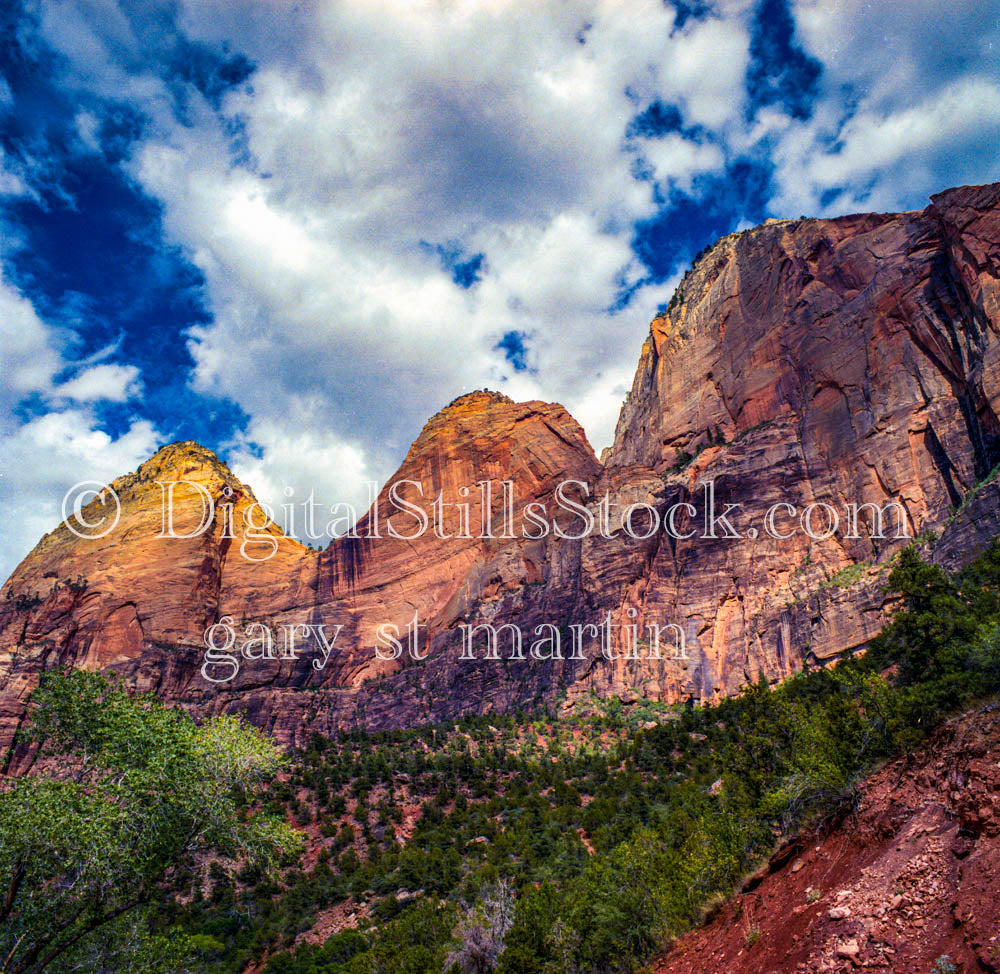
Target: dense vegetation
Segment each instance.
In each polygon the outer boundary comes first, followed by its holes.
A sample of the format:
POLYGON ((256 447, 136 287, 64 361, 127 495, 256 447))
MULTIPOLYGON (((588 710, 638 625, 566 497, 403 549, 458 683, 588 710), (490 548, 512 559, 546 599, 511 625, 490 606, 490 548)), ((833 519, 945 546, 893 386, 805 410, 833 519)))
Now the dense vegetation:
POLYGON ((729 893, 788 830, 834 820, 854 806, 860 779, 875 763, 917 742, 950 712, 1000 690, 1000 545, 996 544, 954 579, 903 551, 888 580, 905 605, 864 657, 799 675, 773 690, 761 679, 738 698, 705 709, 593 700, 571 720, 558 720, 547 714, 480 717, 445 726, 312 740, 266 793, 260 813, 284 816, 307 836, 309 852, 276 876, 248 862, 235 878, 217 863, 177 869, 169 877, 177 896, 164 897, 152 924, 152 936, 173 942, 182 930, 196 957, 188 966, 215 972, 236 972, 256 961, 270 974, 414 974, 447 970, 539 974, 635 970, 671 938, 697 922, 712 899, 729 893))
POLYGON ((949 712, 1000 689, 1000 545, 996 544, 954 579, 906 550, 898 559, 888 581, 906 605, 863 658, 802 674, 771 690, 762 679, 738 698, 704 709, 593 700, 590 714, 562 722, 545 715, 474 718, 455 725, 315 741, 297 756, 293 773, 271 792, 269 810, 284 810, 308 832, 319 855, 313 867, 288 869, 279 884, 245 873, 239 894, 221 881, 207 897, 168 910, 162 920, 203 934, 207 969, 228 972, 265 957, 270 974, 442 971, 448 959, 457 969, 529 974, 634 970, 666 941, 696 923, 712 898, 729 892, 772 848, 782 832, 842 815, 856 802, 859 779, 877 762, 914 744, 949 712), (294 942, 341 900, 360 927, 331 936, 321 945, 294 942), (405 827, 406 842, 396 842, 396 827, 405 827))
POLYGON ((149 695, 128 693, 93 672, 51 673, 32 699, 35 705, 27 740, 43 744, 35 765, 40 772, 14 781, 0 793, 0 967, 7 974, 94 970, 179 971, 199 945, 178 931, 151 932, 149 913, 162 899, 166 879, 183 888, 182 875, 207 858, 248 861, 264 872, 300 850, 297 836, 277 817, 247 811, 248 803, 262 783, 274 774, 284 759, 273 743, 253 728, 233 718, 217 718, 198 725, 183 713, 165 707, 149 695))

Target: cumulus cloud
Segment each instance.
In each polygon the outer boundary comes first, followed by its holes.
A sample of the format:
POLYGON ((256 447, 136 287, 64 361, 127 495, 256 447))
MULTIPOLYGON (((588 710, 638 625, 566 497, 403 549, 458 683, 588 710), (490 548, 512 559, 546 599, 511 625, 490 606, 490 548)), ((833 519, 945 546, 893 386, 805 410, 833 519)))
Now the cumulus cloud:
POLYGON ((0 421, 5 426, 13 421, 12 411, 19 402, 34 393, 50 391, 61 361, 55 337, 37 315, 31 303, 3 279, 0 265, 0 345, 3 349, 3 381, 0 385, 0 421))
POLYGON ((811 122, 802 125, 774 114, 753 134, 773 139, 778 188, 772 206, 779 215, 806 213, 829 215, 866 209, 905 209, 921 205, 928 195, 952 185, 1000 180, 1000 159, 996 151, 1000 121, 997 108, 1000 89, 1000 67, 995 52, 1000 46, 1000 6, 994 1, 962 0, 944 5, 925 0, 902 4, 872 4, 856 0, 831 5, 817 0, 800 0, 793 6, 799 35, 808 51, 823 64, 823 92, 811 122))
POLYGON ((54 395, 80 402, 104 401, 109 402, 124 402, 138 395, 142 391, 138 368, 130 365, 102 364, 88 368, 71 380, 61 383, 54 389, 54 395))
POLYGON ((88 481, 94 489, 135 468, 157 448, 160 437, 147 420, 137 420, 121 435, 114 437, 98 428, 94 412, 71 408, 41 415, 0 436, 0 446, 4 459, 4 468, 0 477, 0 501, 5 513, 6 525, 0 549, 0 573, 5 579, 42 536, 56 527, 64 517, 63 499, 75 484, 88 481))
POLYGON ((1000 177, 996 154, 1000 124, 1000 82, 985 77, 963 77, 951 81, 916 104, 881 110, 864 105, 839 126, 835 142, 823 138, 823 133, 809 127, 788 131, 781 145, 783 192, 777 203, 791 209, 835 213, 861 209, 891 210, 899 206, 899 182, 922 188, 926 195, 944 188, 938 175, 945 166, 953 172, 953 183, 984 182, 1000 177), (956 153, 954 146, 962 145, 962 153, 956 153))
MULTIPOLYGON (((96 0, 44 4, 24 31, 54 55, 52 74, 75 100, 68 139, 90 161, 105 155, 155 206, 165 239, 195 271, 207 314, 169 340, 186 344, 192 365, 184 378, 197 404, 229 401, 243 419, 214 444, 272 507, 308 496, 363 506, 369 480, 387 479, 428 416, 463 391, 486 385, 515 397, 562 401, 583 424, 597 451, 609 441, 650 317, 668 300, 685 261, 713 235, 761 217, 912 207, 948 183, 1000 178, 995 148, 998 125, 997 2, 871 4, 858 0, 718 0, 714 3, 597 0, 535 5, 505 0, 261 3, 256 0, 190 0, 161 6, 96 0)), ((52 456, 72 470, 75 442, 127 467, 157 433, 140 408, 152 385, 125 351, 86 363, 69 361, 67 336, 44 324, 24 297, 10 290, 11 364, 3 395, 11 411, 34 395, 49 414, 24 413, 5 428, 10 436, 42 435, 43 423, 81 423, 78 440, 50 439, 52 456), (135 405, 136 419, 107 442, 99 442, 101 402, 135 405)), ((0 168, 0 192, 25 193, 33 180, 13 162, 0 168)))
POLYGON ((333 526, 334 533, 344 533, 355 516, 363 514, 382 485, 368 470, 362 448, 344 442, 338 436, 308 427, 290 433, 284 424, 272 429, 267 421, 253 423, 231 448, 228 455, 231 468, 243 482, 251 485, 257 497, 269 506, 272 517, 288 532, 311 544, 322 542, 332 521, 340 516, 346 520, 333 526), (261 442, 270 446, 266 455, 257 455, 261 442))
MULTIPOLYGON (((342 476, 327 488, 354 499, 356 464, 337 465, 337 450, 354 450, 368 476, 387 478, 426 417, 460 392, 486 384, 521 398, 557 399, 576 412, 581 405, 596 448, 607 444, 649 316, 668 291, 648 288, 627 317, 608 314, 647 273, 630 246, 634 222, 656 212, 652 187, 631 177, 637 153, 622 142, 640 90, 656 90, 661 73, 699 120, 712 114, 697 104, 696 61, 687 48, 726 54, 727 70, 701 64, 706 98, 733 96, 743 61, 728 55, 747 40, 740 26, 710 21, 671 37, 672 14, 657 2, 632 6, 568 4, 555 8, 370 4, 363 7, 309 7, 294 61, 256 35, 247 39, 246 51, 258 66, 251 84, 226 96, 222 114, 236 120, 246 165, 234 166, 226 125, 175 126, 144 142, 133 158, 132 173, 149 194, 165 203, 165 227, 205 275, 214 320, 190 333, 196 388, 228 395, 251 415, 258 477, 275 484, 292 476, 288 444, 306 427, 342 476), (485 256, 473 281, 457 282, 437 256, 448 246, 485 256), (513 332, 523 337, 531 369, 513 367, 502 340, 513 332)), ((722 165, 718 148, 672 142, 644 147, 664 180, 722 165)), ((219 26, 207 7, 187 8, 187 28, 207 43, 219 26)))
POLYGON ((0 346, 3 350, 3 380, 0 384, 0 498, 6 526, 0 541, 0 575, 5 579, 43 534, 53 529, 62 518, 61 499, 74 483, 84 479, 106 482, 136 466, 157 447, 159 436, 148 421, 136 418, 116 437, 103 430, 94 406, 103 401, 121 402, 138 391, 138 368, 96 363, 61 385, 57 379, 70 364, 66 356, 73 343, 73 335, 44 323, 26 296, 4 279, 0 264, 0 346))

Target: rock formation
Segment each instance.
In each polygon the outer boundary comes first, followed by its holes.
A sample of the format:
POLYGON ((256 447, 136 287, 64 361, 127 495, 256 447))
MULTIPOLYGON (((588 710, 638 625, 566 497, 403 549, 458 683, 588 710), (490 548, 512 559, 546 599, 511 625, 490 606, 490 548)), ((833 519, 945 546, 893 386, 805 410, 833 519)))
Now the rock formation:
MULTIPOLYGON (((80 539, 64 524, 42 539, 0 591, 0 742, 9 740, 41 671, 62 664, 111 669, 135 684, 202 711, 243 711, 287 740, 356 724, 375 727, 444 719, 459 713, 577 700, 590 692, 676 701, 729 695, 762 672, 773 680, 864 646, 891 610, 881 589, 895 553, 905 544, 896 516, 944 565, 957 566, 1000 530, 996 484, 983 484, 1000 459, 1000 185, 950 190, 916 213, 779 221, 721 239, 695 263, 665 313, 653 321, 611 448, 598 463, 580 427, 561 406, 481 392, 463 396, 430 420, 358 529, 318 553, 264 523, 254 495, 213 454, 193 443, 172 444, 112 486, 121 503, 120 521, 102 539, 80 539), (525 659, 512 658, 505 631, 498 660, 460 660, 462 625, 520 626, 525 659), (234 678, 225 660, 206 664, 204 632, 222 619, 250 645, 234 678), (416 655, 383 660, 375 652, 378 626, 395 625, 402 641, 414 615, 421 624, 416 655), (615 625, 608 658, 593 644, 573 659, 566 641, 573 624, 615 625), (321 625, 333 644, 320 646, 315 631, 295 630, 298 652, 251 641, 255 622, 275 633, 321 625), (562 659, 532 660, 528 644, 544 623, 563 636, 562 659), (163 537, 163 498, 173 489, 174 531, 189 538, 163 537), (646 636, 655 623, 669 636, 657 660, 646 636), (885 509, 884 538, 872 537, 876 507, 885 509), (585 532, 581 503, 595 520, 585 532), (634 504, 629 533, 620 519, 634 504), (431 518, 421 533, 417 509, 431 518)), ((95 524, 112 510, 95 499, 82 514, 95 524)))
MULTIPOLYGON (((895 215, 861 215, 832 220, 775 221, 719 241, 684 279, 667 314, 653 321, 607 463, 610 468, 639 464, 665 474, 691 460, 668 487, 688 499, 698 479, 713 478, 718 496, 756 515, 757 539, 711 543, 700 537, 661 548, 635 597, 643 613, 684 618, 702 655, 695 681, 702 696, 729 691, 761 670, 773 678, 799 668, 808 657, 823 661, 863 645, 884 621, 879 582, 898 541, 872 539, 861 525, 850 531, 850 505, 900 503, 913 535, 939 530, 1000 459, 997 411, 1000 382, 997 361, 1000 186, 941 193, 925 211, 895 215), (761 513, 786 502, 802 513, 815 503, 814 533, 822 537, 832 509, 841 520, 840 529, 826 540, 812 539, 800 522, 793 538, 778 541, 761 530, 761 513)), ((793 523, 780 508, 780 533, 791 532, 793 523)))

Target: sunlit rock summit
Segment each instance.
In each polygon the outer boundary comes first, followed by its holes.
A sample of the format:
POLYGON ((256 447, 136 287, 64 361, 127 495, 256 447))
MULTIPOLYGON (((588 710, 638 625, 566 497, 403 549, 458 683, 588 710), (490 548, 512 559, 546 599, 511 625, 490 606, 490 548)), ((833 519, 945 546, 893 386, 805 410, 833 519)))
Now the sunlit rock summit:
POLYGON ((598 462, 580 426, 561 406, 478 391, 460 398, 431 418, 357 530, 316 552, 270 524, 245 534, 244 519, 262 526, 254 494, 209 451, 192 442, 172 444, 111 485, 122 504, 117 525, 101 539, 81 539, 64 524, 45 536, 0 591, 0 740, 10 741, 41 671, 64 664, 112 670, 131 683, 201 712, 240 711, 288 741, 349 726, 400 726, 493 710, 572 703, 591 694, 701 701, 731 694, 763 672, 772 681, 863 647, 892 611, 881 588, 894 555, 908 543, 889 516, 883 538, 870 537, 875 509, 905 511, 905 524, 927 553, 951 567, 973 556, 1000 527, 997 490, 989 478, 1000 456, 1000 185, 951 189, 920 212, 777 221, 721 239, 696 262, 663 315, 653 320, 611 449, 598 462), (498 659, 461 660, 463 626, 511 624, 530 636, 541 625, 567 636, 573 626, 613 622, 612 650, 551 659, 514 658, 502 639, 498 659), (207 680, 205 630, 225 618, 239 632, 256 623, 274 632, 323 626, 333 640, 326 655, 265 653, 261 643, 225 682, 207 680), (625 634, 631 625, 642 635, 651 623, 674 627, 683 634, 684 654, 642 652, 625 634), (401 633, 418 618, 418 654, 374 652, 380 625, 401 633), (717 515, 727 508, 739 538, 704 529, 710 482, 717 515), (175 537, 163 537, 163 497, 173 502, 175 537), (631 536, 612 516, 637 503, 631 536), (823 537, 832 511, 841 519, 836 530, 823 537), (799 516, 812 509, 811 537, 799 516))

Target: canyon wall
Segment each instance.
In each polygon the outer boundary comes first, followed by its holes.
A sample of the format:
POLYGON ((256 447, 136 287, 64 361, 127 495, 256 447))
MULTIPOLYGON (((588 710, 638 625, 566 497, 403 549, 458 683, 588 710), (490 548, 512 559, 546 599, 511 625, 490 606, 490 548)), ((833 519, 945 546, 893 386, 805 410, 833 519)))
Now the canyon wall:
MULTIPOLYGON (((1000 531, 997 485, 988 479, 1000 458, 1000 185, 950 190, 916 213, 779 221, 721 239, 697 261, 664 314, 654 319, 610 449, 598 463, 580 427, 561 406, 478 392, 461 397, 429 421, 356 533, 315 552, 270 525, 252 539, 241 528, 245 515, 258 516, 254 495, 209 451, 193 443, 173 444, 112 485, 122 505, 117 526, 100 539, 81 539, 64 524, 45 536, 0 590, 0 743, 10 741, 41 671, 64 664, 104 669, 200 712, 242 712, 288 741, 349 726, 393 726, 544 703, 570 707, 594 694, 672 701, 717 699, 763 673, 772 681, 860 648, 879 630, 892 607, 882 589, 894 556, 909 541, 898 532, 897 515, 929 555, 954 568, 1000 531), (241 633, 254 622, 271 628, 322 625, 337 636, 328 654, 305 638, 296 658, 240 660, 239 673, 225 682, 227 663, 205 664, 204 630, 225 618, 241 633), (521 658, 511 659, 506 631, 498 660, 461 660, 462 624, 517 625, 526 636, 521 658), (415 615, 421 623, 417 656, 381 660, 375 652, 377 626, 392 623, 402 634, 415 615), (571 658, 570 626, 612 623, 609 659, 593 644, 571 658), (527 646, 543 623, 562 636, 562 659, 534 660, 527 646), (176 532, 191 538, 162 537, 162 499, 172 482, 176 532), (646 636, 655 623, 667 636, 657 659, 646 636), (870 537, 876 507, 887 512, 882 538, 870 537), (418 508, 440 527, 419 532, 418 508), (621 513, 634 504, 631 535, 621 526, 621 513), (447 506, 441 519, 430 502, 439 495, 447 506), (541 537, 538 512, 553 529, 541 537), (484 482, 493 485, 484 513, 484 482), (583 508, 595 519, 585 531, 583 508), (637 625, 638 645, 625 635, 637 625)), ((82 513, 95 523, 110 510, 95 500, 82 513)))

